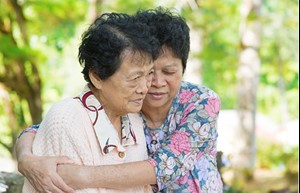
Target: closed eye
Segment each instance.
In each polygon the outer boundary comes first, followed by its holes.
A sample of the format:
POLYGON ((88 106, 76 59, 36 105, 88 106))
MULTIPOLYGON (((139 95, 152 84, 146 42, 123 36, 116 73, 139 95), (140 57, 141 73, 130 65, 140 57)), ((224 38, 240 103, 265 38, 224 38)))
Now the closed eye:
POLYGON ((170 75, 175 74, 177 72, 175 71, 163 71, 163 73, 170 75))
POLYGON ((137 76, 132 79, 133 80, 138 80, 142 77, 141 76, 137 76))

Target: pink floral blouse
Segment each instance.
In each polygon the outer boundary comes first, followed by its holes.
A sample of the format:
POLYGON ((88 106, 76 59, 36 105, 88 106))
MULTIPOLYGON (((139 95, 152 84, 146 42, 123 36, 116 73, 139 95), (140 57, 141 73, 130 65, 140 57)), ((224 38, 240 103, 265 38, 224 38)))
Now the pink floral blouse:
POLYGON ((157 186, 153 188, 155 192, 163 192, 168 193, 172 192, 181 193, 217 193, 222 192, 223 187, 220 175, 217 169, 216 155, 217 151, 217 120, 220 109, 220 101, 218 95, 212 90, 203 86, 199 86, 186 82, 182 82, 180 90, 173 102, 167 118, 162 126, 156 129, 146 128, 145 133, 149 156, 149 161, 155 168, 157 179, 157 186))

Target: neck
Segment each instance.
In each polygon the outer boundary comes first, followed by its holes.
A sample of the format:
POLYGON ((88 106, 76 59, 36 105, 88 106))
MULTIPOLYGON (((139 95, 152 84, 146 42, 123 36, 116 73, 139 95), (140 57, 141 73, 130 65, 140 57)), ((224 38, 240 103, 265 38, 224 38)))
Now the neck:
POLYGON ((147 126, 151 128, 159 128, 164 122, 167 117, 168 113, 168 111, 153 110, 153 109, 151 110, 143 110, 144 117, 146 118, 147 126))

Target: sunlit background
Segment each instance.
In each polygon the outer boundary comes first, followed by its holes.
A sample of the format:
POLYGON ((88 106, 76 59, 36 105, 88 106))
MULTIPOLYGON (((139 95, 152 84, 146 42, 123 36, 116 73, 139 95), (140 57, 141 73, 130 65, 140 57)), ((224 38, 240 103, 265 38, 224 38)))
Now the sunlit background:
POLYGON ((77 58, 77 51, 81 35, 97 15, 104 12, 118 12, 133 13, 139 9, 153 8, 157 6, 173 8, 185 18, 191 30, 191 52, 184 79, 195 83, 207 85, 218 93, 222 102, 222 108, 219 118, 219 136, 218 149, 221 154, 219 164, 225 186, 224 192, 251 193, 265 193, 275 190, 285 189, 291 192, 298 192, 299 132, 299 15, 298 0, 274 0, 268 1, 256 0, 116 0, 0 0, 0 157, 0 185, 2 173, 17 173, 13 150, 16 139, 21 130, 34 123, 39 123, 52 104, 66 97, 77 95, 85 84, 77 58))

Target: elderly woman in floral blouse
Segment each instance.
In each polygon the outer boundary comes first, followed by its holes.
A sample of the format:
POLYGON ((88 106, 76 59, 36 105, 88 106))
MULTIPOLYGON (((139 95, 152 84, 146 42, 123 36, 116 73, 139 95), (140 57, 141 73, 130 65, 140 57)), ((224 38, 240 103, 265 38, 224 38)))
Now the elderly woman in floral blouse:
MULTIPOLYGON (((57 171, 64 181, 56 184, 52 182, 44 187, 45 189, 59 186, 64 190, 68 190, 69 186, 74 188, 95 187, 129 187, 139 185, 152 184, 153 192, 172 192, 185 193, 222 192, 222 182, 217 167, 216 159, 217 131, 217 120, 220 108, 220 101, 218 95, 211 89, 202 85, 197 85, 182 81, 182 77, 185 70, 190 47, 189 29, 182 17, 165 9, 160 8, 152 10, 139 11, 134 17, 137 21, 145 23, 151 27, 153 33, 161 43, 160 56, 154 62, 154 74, 151 86, 144 101, 142 109, 143 118, 146 125, 145 132, 149 158, 145 161, 140 161, 132 163, 91 167, 86 167, 71 165, 58 165, 57 171)), ((29 159, 38 160, 47 160, 44 158, 33 157, 28 149, 26 155, 19 158, 19 170, 25 173, 30 170, 28 177, 37 178, 33 175, 39 171, 34 164, 29 163, 29 159)), ((56 172, 38 180, 43 183, 59 178, 56 172)), ((30 146, 30 141, 33 135, 29 135, 20 138, 27 143, 26 147, 30 146)), ((52 163, 60 161, 65 162, 60 158, 53 158, 52 163)), ((46 168, 41 161, 36 164, 41 167, 46 168)), ((19 145, 20 150, 25 149, 19 145)))

